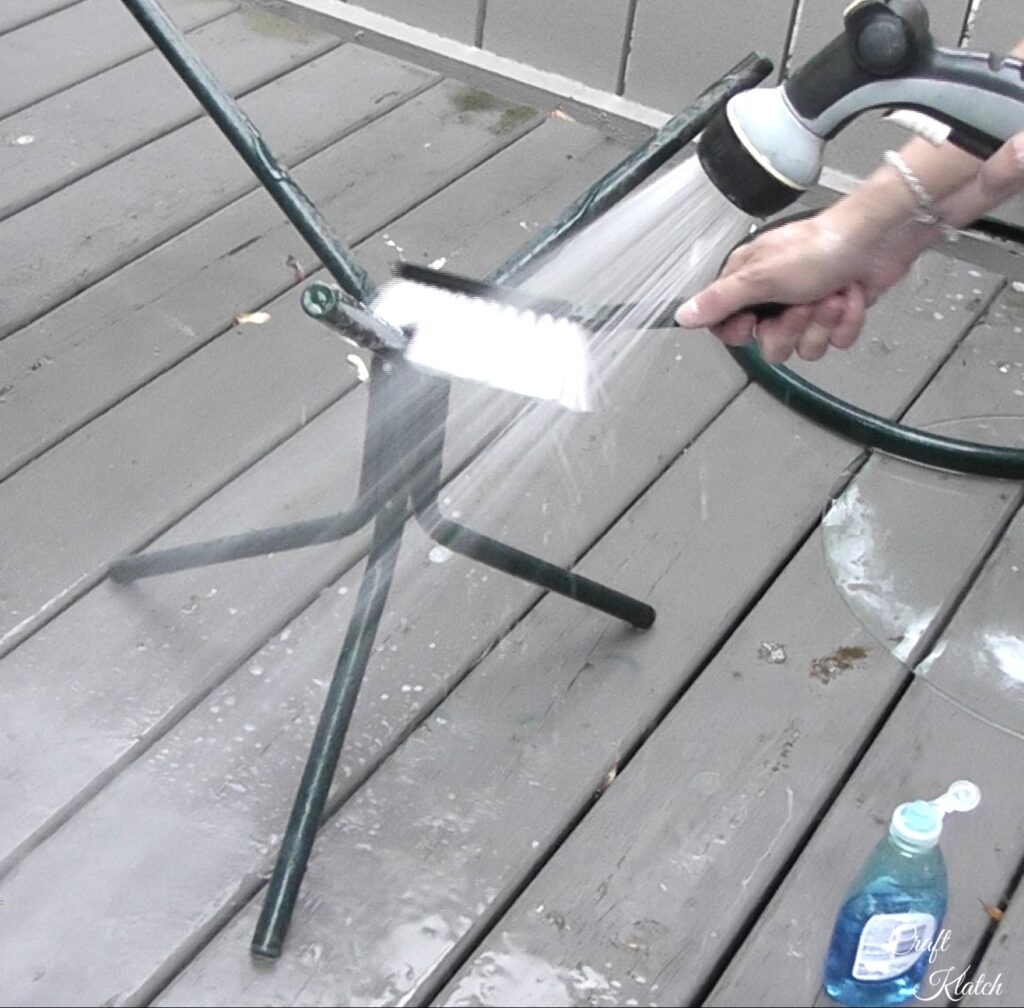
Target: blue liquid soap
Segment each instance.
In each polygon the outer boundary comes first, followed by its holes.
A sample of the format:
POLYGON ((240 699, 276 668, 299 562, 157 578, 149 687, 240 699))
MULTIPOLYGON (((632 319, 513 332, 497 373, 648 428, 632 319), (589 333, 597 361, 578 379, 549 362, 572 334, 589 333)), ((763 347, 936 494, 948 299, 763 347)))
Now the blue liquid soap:
POLYGON ((967 811, 977 806, 981 794, 973 782, 958 781, 941 797, 932 801, 917 801, 900 805, 894 812, 889 832, 877 845, 857 877, 853 881, 838 914, 826 959, 824 989, 835 1001, 847 1006, 880 1006, 901 1004, 915 997, 944 918, 948 892, 945 862, 938 844, 944 814, 950 811, 967 811))

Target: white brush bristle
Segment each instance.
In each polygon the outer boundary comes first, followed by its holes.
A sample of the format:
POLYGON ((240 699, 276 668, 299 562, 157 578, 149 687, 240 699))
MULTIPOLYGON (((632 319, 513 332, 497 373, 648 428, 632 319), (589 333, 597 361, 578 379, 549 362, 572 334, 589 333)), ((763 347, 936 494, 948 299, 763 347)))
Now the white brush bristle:
POLYGON ((534 398, 556 402, 575 411, 590 410, 590 364, 586 331, 575 322, 402 280, 385 286, 373 304, 374 312, 395 326, 411 329, 413 334, 405 357, 424 369, 480 382, 534 398))

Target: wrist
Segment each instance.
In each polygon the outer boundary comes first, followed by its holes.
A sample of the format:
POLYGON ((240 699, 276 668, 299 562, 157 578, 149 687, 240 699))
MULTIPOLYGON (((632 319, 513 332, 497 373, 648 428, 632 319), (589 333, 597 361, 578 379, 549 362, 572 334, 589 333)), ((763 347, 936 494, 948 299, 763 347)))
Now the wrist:
POLYGON ((914 197, 896 170, 887 164, 876 171, 852 192, 821 213, 822 223, 830 229, 843 236, 849 243, 870 249, 896 229, 913 221, 916 205, 914 197))

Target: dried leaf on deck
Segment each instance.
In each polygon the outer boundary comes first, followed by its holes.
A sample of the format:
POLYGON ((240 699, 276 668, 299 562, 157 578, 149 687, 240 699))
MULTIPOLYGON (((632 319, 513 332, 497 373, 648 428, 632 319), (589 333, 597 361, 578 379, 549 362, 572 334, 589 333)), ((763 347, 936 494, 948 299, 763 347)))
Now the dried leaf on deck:
POLYGON ((1000 907, 988 903, 982 900, 979 900, 990 919, 996 922, 1001 922, 1004 916, 1004 912, 1000 907))

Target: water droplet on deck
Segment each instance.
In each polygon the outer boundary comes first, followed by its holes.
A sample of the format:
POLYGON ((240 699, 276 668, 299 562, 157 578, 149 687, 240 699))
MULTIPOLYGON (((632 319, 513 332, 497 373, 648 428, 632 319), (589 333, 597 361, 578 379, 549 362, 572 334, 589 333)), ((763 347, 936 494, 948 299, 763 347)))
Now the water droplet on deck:
POLYGON ((713 771, 705 771, 696 775, 693 780, 694 785, 697 790, 706 795, 711 795, 719 788, 721 776, 719 772, 713 771))
POLYGON ((771 664, 781 664, 786 662, 787 657, 784 645, 779 643, 767 642, 761 642, 757 653, 759 658, 771 664))

